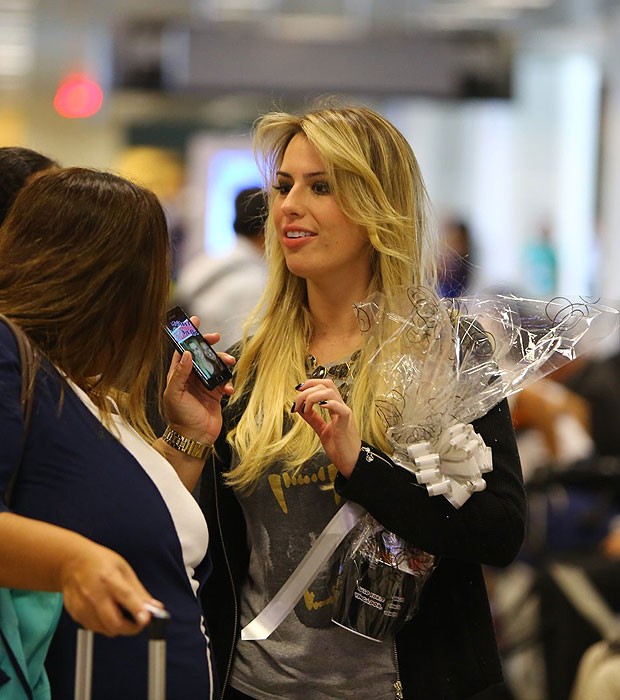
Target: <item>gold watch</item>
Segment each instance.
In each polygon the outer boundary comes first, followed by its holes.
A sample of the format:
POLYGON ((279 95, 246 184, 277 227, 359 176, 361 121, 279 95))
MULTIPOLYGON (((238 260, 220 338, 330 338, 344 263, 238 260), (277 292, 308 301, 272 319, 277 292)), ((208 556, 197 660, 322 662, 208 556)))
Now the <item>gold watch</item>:
POLYGON ((162 436, 162 440, 177 450, 190 456, 200 459, 204 459, 209 450, 212 449, 213 445, 205 444, 184 436, 174 430, 169 426, 167 426, 162 436))

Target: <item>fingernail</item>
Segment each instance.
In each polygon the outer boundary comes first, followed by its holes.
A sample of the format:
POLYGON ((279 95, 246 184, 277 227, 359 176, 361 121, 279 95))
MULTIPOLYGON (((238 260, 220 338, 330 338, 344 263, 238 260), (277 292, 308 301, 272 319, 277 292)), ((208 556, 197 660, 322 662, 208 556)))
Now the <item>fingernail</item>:
POLYGON ((304 386, 304 382, 302 382, 295 386, 295 390, 299 390, 304 386))
POLYGON ((290 412, 292 413, 296 412, 296 406, 294 401, 291 407, 290 412))
POLYGON ((170 614, 161 606, 161 602, 156 605, 151 605, 148 603, 144 603, 143 609, 153 617, 157 619, 170 619, 170 614))
POLYGON ((329 402, 326 400, 321 400, 323 401, 319 401, 318 404, 319 405, 323 406, 327 404, 329 402))

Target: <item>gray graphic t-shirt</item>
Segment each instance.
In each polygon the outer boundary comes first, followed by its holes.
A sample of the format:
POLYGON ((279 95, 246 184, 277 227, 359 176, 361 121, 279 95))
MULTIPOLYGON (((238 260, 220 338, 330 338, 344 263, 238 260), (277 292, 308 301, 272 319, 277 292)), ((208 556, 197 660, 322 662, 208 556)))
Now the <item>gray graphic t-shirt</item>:
MULTIPOLYGON (((327 564, 308 588, 294 609, 266 641, 239 641, 231 681, 233 687, 259 700, 295 699, 332 700, 336 698, 354 698, 358 700, 378 700, 395 697, 394 684, 396 677, 395 655, 393 641, 375 642, 331 623, 331 612, 338 552, 333 561, 327 564)), ((241 625, 245 626, 260 613, 285 582, 341 505, 340 497, 331 486, 336 476, 335 468, 323 454, 315 456, 296 477, 282 471, 279 464, 262 477, 256 489, 250 494, 238 494, 245 516, 251 554, 248 579, 242 590, 240 603, 241 625)))

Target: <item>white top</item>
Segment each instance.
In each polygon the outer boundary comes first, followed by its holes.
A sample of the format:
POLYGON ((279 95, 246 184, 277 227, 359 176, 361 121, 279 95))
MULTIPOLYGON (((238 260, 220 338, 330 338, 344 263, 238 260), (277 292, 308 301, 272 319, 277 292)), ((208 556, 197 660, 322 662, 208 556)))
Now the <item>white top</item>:
POLYGON ((256 305, 265 287, 267 273, 265 261, 253 245, 242 237, 238 237, 234 248, 224 256, 215 257, 204 254, 196 257, 181 269, 174 294, 175 302, 182 306, 190 315, 198 315, 201 320, 201 331, 206 332, 218 331, 222 337, 217 349, 225 350, 241 339, 243 323, 256 305))

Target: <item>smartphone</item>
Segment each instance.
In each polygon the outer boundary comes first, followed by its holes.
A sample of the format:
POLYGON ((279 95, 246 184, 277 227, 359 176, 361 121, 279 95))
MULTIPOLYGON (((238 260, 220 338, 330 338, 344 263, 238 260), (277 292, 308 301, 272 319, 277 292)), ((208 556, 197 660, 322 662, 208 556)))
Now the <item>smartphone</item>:
POLYGON ((231 379, 232 375, 230 370, 218 356, 215 350, 207 342, 182 308, 177 306, 168 311, 164 328, 175 349, 181 353, 187 350, 192 354, 193 364, 193 369, 207 388, 211 390, 231 379))

